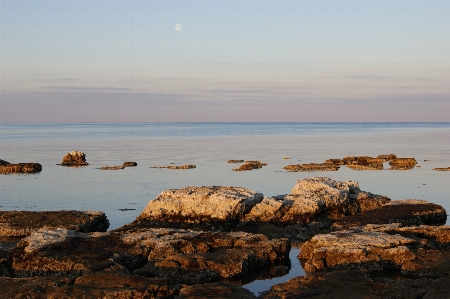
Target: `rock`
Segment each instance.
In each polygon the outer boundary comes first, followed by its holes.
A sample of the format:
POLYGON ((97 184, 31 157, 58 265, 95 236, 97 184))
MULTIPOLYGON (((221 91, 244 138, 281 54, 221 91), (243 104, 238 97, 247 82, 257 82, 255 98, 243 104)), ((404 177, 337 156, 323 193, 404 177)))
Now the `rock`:
POLYGON ((389 161, 390 169, 391 170, 408 170, 414 168, 414 167, 417 163, 417 161, 413 158, 397 158, 389 161))
POLYGON ((256 222, 268 222, 286 225, 291 224, 306 224, 312 222, 316 217, 324 216, 329 221, 334 221, 342 218, 346 215, 351 215, 365 210, 379 207, 387 203, 390 199, 383 196, 374 195, 368 192, 361 191, 357 182, 350 181, 344 182, 340 182, 324 177, 314 177, 299 180, 297 184, 288 195, 274 198, 266 198, 261 202, 255 205, 245 217, 245 221, 256 222))
MULTIPOLYGON (((4 164, 0 165, 0 173, 4 174, 17 173, 37 173, 42 171, 42 165, 38 163, 20 163, 16 164, 4 164)), ((5 163, 6 161, 1 160, 5 163)))
POLYGON ((228 160, 227 163, 244 163, 244 160, 228 160))
POLYGON ((347 167, 352 169, 355 170, 383 170, 384 168, 382 163, 365 163, 357 162, 359 163, 351 164, 347 165, 347 167))
POLYGON ((317 235, 303 245, 299 257, 306 272, 312 272, 324 270, 361 269, 363 268, 370 271, 395 271, 409 277, 425 277, 436 278, 448 276, 450 269, 450 226, 420 226, 404 227, 400 224, 388 224, 386 225, 369 225, 329 234, 317 235))
POLYGON ((191 286, 187 286, 181 289, 178 299, 198 299, 202 298, 221 299, 251 299, 256 298, 254 294, 248 290, 243 288, 239 286, 228 283, 208 283, 191 286))
POLYGON ((7 165, 8 164, 12 164, 4 160, 0 159, 0 166, 7 165))
POLYGON ((445 167, 447 168, 433 168, 433 170, 438 171, 450 171, 450 167, 445 167))
POLYGON ((171 169, 193 169, 197 167, 194 165, 182 165, 180 166, 171 165, 167 166, 154 166, 150 168, 156 168, 160 169, 164 168, 171 169))
POLYGON ((289 165, 284 167, 283 169, 287 170, 289 172, 304 172, 323 171, 337 171, 340 167, 339 165, 332 163, 325 163, 321 164, 311 163, 309 164, 305 164, 289 165))
POLYGON ((267 166, 267 163, 263 163, 259 161, 245 161, 245 163, 238 168, 234 169, 231 170, 236 171, 244 171, 256 169, 262 168, 263 166, 267 166))
POLYGON ((123 167, 133 167, 137 166, 137 162, 124 162, 123 165, 123 167))
POLYGON ((0 236, 13 237, 24 237, 42 228, 52 229, 61 228, 83 232, 106 231, 109 226, 109 222, 103 212, 89 211, 84 212, 80 211, 46 211, 42 212, 24 211, 0 211, 0 236))
POLYGON ((68 153, 64 156, 60 165, 63 166, 85 166, 90 164, 86 162, 85 155, 84 153, 76 151, 71 151, 73 152, 68 153))
POLYGON ((252 190, 238 187, 214 186, 206 186, 202 187, 187 187, 180 189, 172 189, 164 191, 153 200, 150 201, 137 220, 155 221, 166 223, 183 223, 204 224, 211 225, 220 224, 227 226, 234 224, 243 219, 245 212, 249 210, 263 199, 263 195, 252 190))
POLYGON ((120 170, 126 168, 123 166, 103 166, 105 167, 101 167, 100 170, 120 170))
POLYGON ((348 216, 334 223, 335 227, 340 229, 345 228, 363 226, 367 224, 384 224, 397 222, 406 225, 419 225, 423 224, 430 225, 440 225, 445 224, 447 217, 446 211, 442 206, 430 203, 423 200, 399 200, 397 201, 392 201, 381 207, 364 211, 358 214, 348 216))
POLYGON ((377 158, 380 159, 384 160, 385 162, 388 161, 392 160, 397 159, 397 156, 394 154, 384 154, 382 155, 378 155, 377 158))
POLYGON ((346 163, 341 159, 328 159, 324 162, 327 164, 343 165, 346 163))

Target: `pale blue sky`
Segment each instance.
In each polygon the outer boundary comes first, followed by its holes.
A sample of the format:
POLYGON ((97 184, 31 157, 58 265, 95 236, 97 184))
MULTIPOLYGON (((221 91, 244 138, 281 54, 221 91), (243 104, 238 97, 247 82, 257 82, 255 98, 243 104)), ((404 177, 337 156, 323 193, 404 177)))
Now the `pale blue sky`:
POLYGON ((46 1, 0 0, 0 76, 0 122, 171 121, 450 121, 450 1, 337 1, 46 1), (182 25, 181 31, 174 30, 177 23, 182 25))

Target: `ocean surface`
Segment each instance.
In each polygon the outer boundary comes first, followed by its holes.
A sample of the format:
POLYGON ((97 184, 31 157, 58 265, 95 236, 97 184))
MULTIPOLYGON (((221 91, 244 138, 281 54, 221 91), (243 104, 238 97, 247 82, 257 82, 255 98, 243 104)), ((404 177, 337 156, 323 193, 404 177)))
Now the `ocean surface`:
MULTIPOLYGON (((97 210, 105 212, 111 224, 109 229, 114 229, 134 220, 151 200, 164 190, 189 186, 221 185, 246 187, 270 196, 289 193, 299 179, 315 176, 324 176, 343 181, 350 180, 357 181, 362 190, 387 196, 394 200, 405 199, 423 199, 443 206, 450 212, 450 172, 437 172, 434 167, 450 167, 450 123, 70 123, 66 124, 0 124, 0 158, 11 163, 34 162, 41 163, 43 167, 42 173, 27 175, 0 175, 0 210, 97 210), (381 154, 395 154, 399 157, 414 157, 418 162, 417 167, 409 171, 388 170, 389 164, 385 163, 385 170, 373 171, 356 171, 343 166, 337 172, 312 172, 290 173, 283 171, 285 165, 304 163, 322 163, 327 159, 348 156, 376 156, 381 154), (89 166, 76 168, 58 166, 65 154, 74 150, 84 152, 89 166), (241 172, 231 171, 239 165, 226 163, 231 159, 256 160, 269 164, 261 169, 241 172), (115 171, 99 170, 103 166, 121 165, 127 161, 136 161, 138 166, 115 171), (158 169, 151 166, 195 164, 197 168, 186 170, 158 169)), ((257 292, 271 285, 264 281, 254 283, 247 288, 257 292)))

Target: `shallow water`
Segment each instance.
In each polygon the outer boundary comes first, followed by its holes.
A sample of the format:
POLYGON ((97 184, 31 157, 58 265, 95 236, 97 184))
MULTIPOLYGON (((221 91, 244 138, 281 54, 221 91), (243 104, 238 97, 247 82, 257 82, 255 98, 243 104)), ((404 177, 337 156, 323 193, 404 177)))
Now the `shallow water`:
MULTIPOLYGON (((298 179, 314 176, 326 176, 340 181, 353 180, 358 182, 362 190, 387 196, 394 200, 411 198, 427 200, 441 205, 450 211, 450 172, 432 171, 433 167, 450 167, 450 123, 203 123, 139 123, 127 124, 0 124, 0 158, 12 163, 27 162, 37 162, 43 164, 43 170, 40 174, 26 175, 0 175, 0 210, 97 210, 105 212, 111 224, 109 229, 114 229, 134 220, 151 200, 164 190, 189 186, 222 185, 246 187, 270 196, 289 193, 298 179), (330 158, 361 155, 375 156, 394 153, 399 157, 415 157, 421 167, 408 170, 355 171, 344 166, 336 172, 294 173, 283 172, 283 167, 290 164, 307 163, 320 163, 330 158), (58 166, 63 156, 73 150, 84 152, 90 165, 79 168, 73 168, 58 166), (239 165, 226 163, 230 159, 258 160, 269 164, 261 169, 243 172, 232 172, 239 165), (139 166, 115 171, 98 170, 103 166, 121 165, 126 161, 135 161, 139 166), (172 164, 195 164, 198 168, 187 170, 155 169, 150 166, 166 166, 172 164)), ((298 276, 294 267, 289 275, 298 276)), ((267 286, 268 282, 258 283, 254 284, 267 286)))

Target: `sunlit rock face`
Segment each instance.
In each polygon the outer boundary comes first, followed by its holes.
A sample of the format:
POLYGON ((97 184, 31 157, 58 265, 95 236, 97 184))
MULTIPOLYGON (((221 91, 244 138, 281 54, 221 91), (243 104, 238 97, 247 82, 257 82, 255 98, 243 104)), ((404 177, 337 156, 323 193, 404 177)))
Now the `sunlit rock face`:
POLYGON ((68 153, 64 156, 60 165, 65 166, 85 166, 90 164, 86 162, 85 154, 81 152, 77 151, 73 151, 69 153, 68 153))
POLYGON ((0 174, 5 174, 20 173, 24 174, 37 173, 42 171, 42 165, 38 163, 26 163, 10 164, 7 162, 2 160, 2 161, 7 163, 0 163, 0 174))

